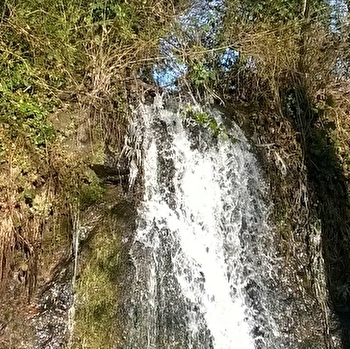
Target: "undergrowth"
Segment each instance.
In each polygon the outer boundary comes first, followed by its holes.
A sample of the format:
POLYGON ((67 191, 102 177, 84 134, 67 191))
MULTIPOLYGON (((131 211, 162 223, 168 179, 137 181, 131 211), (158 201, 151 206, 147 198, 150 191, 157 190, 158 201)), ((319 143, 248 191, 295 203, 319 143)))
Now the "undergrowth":
MULTIPOLYGON (((0 202, 0 280, 2 296, 8 293, 9 289, 16 290, 1 304, 11 309, 10 298, 24 299, 19 314, 28 315, 26 304, 43 284, 50 280, 50 272, 62 259, 62 249, 70 254, 72 230, 72 208, 83 210, 102 199, 104 191, 101 184, 88 167, 94 161, 104 162, 104 150, 107 146, 116 157, 122 146, 129 113, 129 100, 141 91, 139 76, 141 69, 157 60, 159 39, 176 14, 181 2, 142 0, 123 2, 104 0, 62 0, 55 2, 44 0, 4 0, 0 6, 0 202), (61 120, 54 122, 52 115, 58 115, 61 120), (103 154, 96 160, 96 153, 103 154)), ((0 343, 6 344, 8 339, 5 332, 0 334, 0 343)), ((105 329, 101 326, 94 332, 97 339, 105 329)), ((99 318, 90 318, 93 323, 98 326, 99 318)), ((101 263, 108 255, 99 256, 101 263)), ((8 322, 0 317, 0 325, 8 322)))
MULTIPOLYGON (((122 146, 129 115, 129 105, 143 93, 146 72, 156 63, 161 63, 164 57, 158 57, 159 39, 164 38, 177 14, 187 5, 187 1, 143 0, 122 1, 102 0, 60 0, 56 2, 45 0, 6 0, 0 4, 0 272, 2 296, 12 289, 20 289, 20 296, 14 291, 10 298, 24 299, 20 313, 28 316, 25 303, 37 289, 37 280, 44 284, 50 277, 49 269, 59 262, 60 249, 71 250, 72 208, 84 210, 104 198, 104 188, 87 167, 94 161, 103 162, 106 147, 117 158, 122 146), (54 122, 52 115, 59 115, 59 122, 54 122)), ((318 212, 310 203, 317 201, 309 189, 315 172, 311 171, 313 157, 325 150, 336 166, 329 164, 330 172, 339 167, 349 184, 350 170, 348 80, 348 59, 347 26, 341 27, 337 33, 330 30, 328 5, 322 1, 268 1, 256 2, 234 0, 227 1, 223 25, 213 42, 206 42, 207 34, 215 25, 205 26, 203 35, 188 35, 182 31, 184 41, 175 43, 174 58, 189 68, 177 84, 194 90, 196 95, 220 103, 224 101, 242 116, 238 120, 250 130, 251 136, 266 158, 273 188, 274 218, 280 226, 281 236, 280 245, 287 258, 296 258, 293 245, 301 244, 304 228, 318 212), (226 50, 237 56, 223 68, 222 56, 226 50)), ((116 294, 112 269, 116 267, 118 247, 112 233, 107 229, 92 237, 89 256, 78 281, 78 302, 76 330, 80 338, 75 347, 108 348, 114 340, 111 329, 116 294)), ((191 115, 198 122, 218 135, 222 131, 205 113, 191 115)), ((340 245, 349 246, 346 233, 337 237, 340 245)), ((6 334, 0 333, 0 344, 7 343, 6 334)))

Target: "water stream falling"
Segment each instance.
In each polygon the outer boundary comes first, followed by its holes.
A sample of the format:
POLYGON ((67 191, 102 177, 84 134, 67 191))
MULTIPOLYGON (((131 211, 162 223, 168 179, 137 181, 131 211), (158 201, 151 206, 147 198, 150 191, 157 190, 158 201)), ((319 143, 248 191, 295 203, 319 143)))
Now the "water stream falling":
MULTIPOLYGON (((265 348, 284 348, 272 317, 269 313, 269 299, 273 299, 273 270, 272 239, 267 222, 267 208, 263 200, 264 186, 255 158, 246 139, 237 126, 231 125, 230 134, 215 136, 211 130, 183 116, 178 106, 163 108, 159 101, 150 106, 142 105, 138 111, 139 123, 137 130, 143 137, 141 142, 144 192, 138 211, 137 231, 131 253, 136 270, 135 283, 129 315, 133 323, 130 329, 127 348, 192 348, 196 349, 265 348)), ((221 124, 221 114, 214 110, 209 113, 221 124)))

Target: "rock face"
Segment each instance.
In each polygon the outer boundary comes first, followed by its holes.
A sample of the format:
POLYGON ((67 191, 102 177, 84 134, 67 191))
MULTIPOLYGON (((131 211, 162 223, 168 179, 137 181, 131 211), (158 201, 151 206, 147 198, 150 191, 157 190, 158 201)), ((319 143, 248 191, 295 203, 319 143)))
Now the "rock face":
POLYGON ((33 349, 42 349, 47 348, 54 349, 62 348, 68 343, 70 335, 70 311, 73 305, 74 296, 73 295, 72 279, 73 271, 71 260, 69 260, 57 268, 53 279, 42 292, 38 300, 38 306, 40 311, 32 320, 32 324, 35 330, 35 338, 33 349))
MULTIPOLYGON (((8 291, 7 295, 1 297, 2 314, 0 324, 0 347, 3 349, 30 349, 63 348, 67 343, 69 339, 69 311, 73 303, 72 272, 73 271, 70 256, 66 259, 56 259, 57 265, 53 273, 50 281, 44 284, 41 277, 35 293, 31 297, 25 296, 27 292, 24 283, 16 279, 12 280, 8 287, 8 291)), ((49 265, 44 268, 50 269, 49 265)))
MULTIPOLYGON (((13 197, 18 201, 13 203, 16 215, 9 216, 8 222, 13 222, 13 241, 8 238, 8 244, 13 252, 13 258, 6 261, 6 280, 0 280, 0 349, 32 349, 61 348, 69 346, 76 288, 74 282, 75 271, 81 271, 88 262, 79 254, 77 260, 80 262, 75 265, 75 252, 74 239, 77 228, 81 229, 80 233, 80 248, 79 253, 83 251, 99 225, 103 227, 102 221, 110 215, 110 209, 118 203, 118 186, 128 179, 128 172, 104 164, 107 158, 105 142, 97 130, 92 129, 89 120, 88 110, 72 102, 49 116, 50 121, 57 131, 57 149, 48 154, 44 170, 38 166, 21 171, 17 165, 13 197), (23 230, 30 232, 29 238, 23 234, 23 230), (88 167, 92 163, 101 164, 91 166, 95 173, 88 167), (29 190, 23 183, 30 183, 29 190), (27 215, 23 214, 25 208, 27 215)), ((14 174, 14 167, 1 165, 1 177, 9 177, 14 174)), ((1 195, 6 192, 0 188, 0 203, 2 210, 6 198, 1 195)), ((5 220, 1 219, 3 229, 5 220)))
POLYGON ((99 164, 94 164, 90 166, 90 167, 100 179, 106 183, 118 185, 119 184, 128 182, 128 178, 130 171, 129 169, 115 167, 99 164))

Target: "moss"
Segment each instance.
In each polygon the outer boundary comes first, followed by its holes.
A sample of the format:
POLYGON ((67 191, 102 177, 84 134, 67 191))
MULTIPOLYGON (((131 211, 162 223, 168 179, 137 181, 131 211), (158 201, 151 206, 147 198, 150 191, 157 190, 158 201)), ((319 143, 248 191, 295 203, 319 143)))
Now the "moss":
POLYGON ((87 207, 95 203, 103 198, 104 190, 102 186, 100 184, 95 175, 90 181, 89 183, 83 183, 80 190, 80 194, 79 198, 80 202, 82 208, 87 207))
POLYGON ((111 222, 104 221, 101 228, 97 229, 85 248, 86 254, 83 259, 79 276, 76 287, 76 295, 77 299, 74 334, 74 343, 72 348, 97 348, 112 348, 115 340, 115 323, 118 295, 116 273, 119 262, 119 252, 120 247, 118 241, 115 231, 109 229, 111 222))

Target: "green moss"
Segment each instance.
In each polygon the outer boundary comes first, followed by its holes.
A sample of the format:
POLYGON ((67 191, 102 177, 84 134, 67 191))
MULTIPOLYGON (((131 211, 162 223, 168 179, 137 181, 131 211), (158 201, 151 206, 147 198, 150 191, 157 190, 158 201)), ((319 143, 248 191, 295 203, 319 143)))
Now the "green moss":
POLYGON ((118 242, 114 232, 108 229, 109 224, 104 221, 103 228, 98 230, 88 243, 87 253, 76 287, 77 306, 75 319, 74 342, 72 348, 76 349, 83 348, 98 349, 102 348, 107 349, 113 347, 113 342, 115 338, 115 325, 117 296, 116 273, 119 262, 118 246, 118 242))
POLYGON ((96 175, 90 172, 89 172, 86 177, 86 182, 81 185, 79 192, 79 199, 81 208, 83 209, 101 200, 102 199, 105 192, 105 189, 102 187, 100 182, 96 175))

